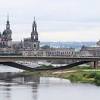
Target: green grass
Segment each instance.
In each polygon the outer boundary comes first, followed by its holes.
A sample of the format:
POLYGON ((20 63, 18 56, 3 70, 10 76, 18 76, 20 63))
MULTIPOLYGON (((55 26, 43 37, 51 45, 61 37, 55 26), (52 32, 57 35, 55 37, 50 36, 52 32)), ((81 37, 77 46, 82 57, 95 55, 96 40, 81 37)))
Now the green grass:
POLYGON ((75 82, 86 83, 90 83, 95 84, 99 86, 100 86, 100 72, 98 71, 87 71, 89 72, 85 71, 87 72, 83 71, 75 71, 77 72, 69 73, 69 75, 66 75, 66 78, 63 74, 64 78, 71 80, 71 82, 75 82))
POLYGON ((42 65, 38 68, 53 68, 53 66, 51 65, 43 65, 45 64, 42 65))
MULTIPOLYGON (((23 72, 25 75, 34 75, 32 76, 36 75, 35 76, 37 75, 41 77, 56 77, 61 78, 68 79, 72 82, 78 83, 76 82, 83 83, 89 83, 94 84, 100 86, 100 70, 96 69, 95 71, 93 68, 89 67, 85 66, 87 67, 83 67, 77 66, 79 67, 72 68, 69 70, 67 69, 62 71, 65 71, 64 73, 61 71, 58 71, 58 73, 55 73, 55 71, 45 71, 31 72, 25 72, 27 71, 23 72), (59 73, 60 72, 62 73, 59 73)), ((49 65, 51 66, 44 66, 44 65, 40 67, 44 68, 48 68, 49 67, 50 68, 54 66, 49 65)))

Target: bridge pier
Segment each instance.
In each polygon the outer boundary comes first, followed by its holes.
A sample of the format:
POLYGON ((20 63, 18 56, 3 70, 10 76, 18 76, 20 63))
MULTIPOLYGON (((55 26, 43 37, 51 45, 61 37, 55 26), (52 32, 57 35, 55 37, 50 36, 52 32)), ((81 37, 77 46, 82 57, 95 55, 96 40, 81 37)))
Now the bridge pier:
POLYGON ((98 68, 98 61, 94 61, 93 69, 94 67, 95 69, 98 68))

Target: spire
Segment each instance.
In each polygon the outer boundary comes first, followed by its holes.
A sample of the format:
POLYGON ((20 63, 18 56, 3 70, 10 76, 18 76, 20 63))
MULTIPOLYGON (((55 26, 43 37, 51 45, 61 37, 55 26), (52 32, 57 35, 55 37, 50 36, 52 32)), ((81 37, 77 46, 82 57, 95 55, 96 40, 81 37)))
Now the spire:
POLYGON ((36 27, 36 21, 34 16, 33 26, 36 27))
POLYGON ((35 16, 34 19, 32 26, 31 39, 33 41, 38 41, 38 37, 37 26, 35 19, 35 16))
POLYGON ((35 15, 34 17, 34 22, 35 20, 35 15))
POLYGON ((9 24, 9 14, 7 14, 7 24, 9 24))
POLYGON ((9 14, 7 14, 7 18, 6 29, 10 29, 9 17, 9 14))
POLYGON ((9 14, 7 14, 7 21, 9 21, 9 14))
POLYGON ((34 19, 32 27, 32 31, 33 33, 37 33, 37 27, 35 19, 35 16, 34 19))

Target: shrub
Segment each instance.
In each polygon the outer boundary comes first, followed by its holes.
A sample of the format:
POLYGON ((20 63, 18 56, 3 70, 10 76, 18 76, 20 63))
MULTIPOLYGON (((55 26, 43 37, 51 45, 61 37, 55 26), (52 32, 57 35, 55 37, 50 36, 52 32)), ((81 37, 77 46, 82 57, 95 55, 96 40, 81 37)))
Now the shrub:
POLYGON ((88 73, 84 76, 87 78, 95 78, 96 77, 96 73, 94 72, 90 73, 88 75, 88 73))
POLYGON ((95 80, 96 81, 94 81, 96 85, 100 86, 100 74, 98 73, 96 73, 95 80))
POLYGON ((68 77, 72 82, 80 81, 82 78, 81 76, 75 75, 73 75, 73 74, 68 77))

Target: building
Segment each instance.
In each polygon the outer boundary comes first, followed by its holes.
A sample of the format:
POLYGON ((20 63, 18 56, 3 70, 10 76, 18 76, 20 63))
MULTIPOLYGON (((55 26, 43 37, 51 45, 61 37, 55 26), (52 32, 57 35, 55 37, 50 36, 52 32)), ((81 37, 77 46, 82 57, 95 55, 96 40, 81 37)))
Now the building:
POLYGON ((1 35, 1 32, 0 35, 0 47, 2 48, 6 48, 4 47, 8 48, 7 47, 10 48, 11 48, 12 44, 12 30, 10 28, 10 24, 9 19, 8 17, 6 24, 6 28, 1 35))
POLYGON ((73 57, 75 54, 75 49, 73 48, 48 48, 46 49, 40 48, 40 41, 38 39, 37 25, 35 19, 35 17, 32 25, 32 29, 31 36, 30 38, 25 38, 23 42, 22 44, 21 42, 22 45, 20 49, 19 48, 19 53, 22 53, 23 56, 62 56, 73 57))
POLYGON ((9 16, 7 19, 6 26, 5 30, 1 33, 0 34, 0 55, 11 55, 15 54, 15 49, 13 48, 12 41, 12 30, 10 28, 9 16))
POLYGON ((19 42, 12 42, 12 30, 10 29, 10 25, 9 16, 7 19, 6 26, 5 30, 1 33, 0 34, 0 55, 16 55, 31 56, 62 56, 71 57, 75 56, 75 49, 73 48, 48 48, 48 46, 47 46, 43 48, 40 47, 40 42, 38 38, 37 24, 35 18, 34 19, 32 26, 32 30, 31 34, 29 38, 25 38, 23 41, 19 42))
POLYGON ((23 48, 26 49, 32 49, 34 51, 39 49, 39 43, 40 43, 38 39, 37 25, 35 19, 35 17, 33 23, 32 28, 31 37, 30 38, 26 38, 24 39, 24 43, 23 48))
POLYGON ((80 50, 78 55, 77 53, 77 56, 86 57, 86 56, 89 57, 93 56, 96 57, 100 57, 100 46, 96 46, 90 47, 82 46, 81 50, 80 50))
POLYGON ((52 48, 48 49, 42 50, 45 51, 45 56, 64 56, 71 57, 75 55, 75 49, 73 48, 52 48))

